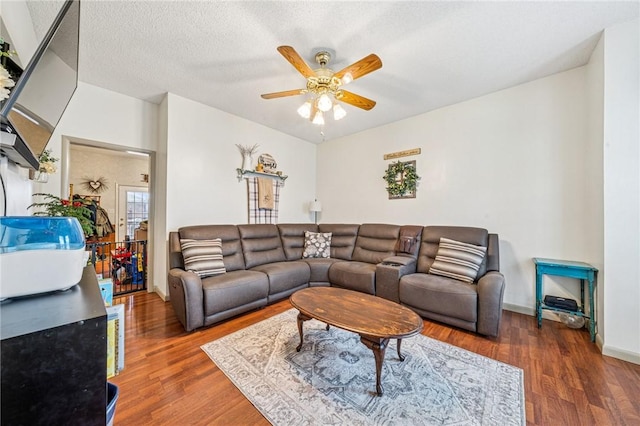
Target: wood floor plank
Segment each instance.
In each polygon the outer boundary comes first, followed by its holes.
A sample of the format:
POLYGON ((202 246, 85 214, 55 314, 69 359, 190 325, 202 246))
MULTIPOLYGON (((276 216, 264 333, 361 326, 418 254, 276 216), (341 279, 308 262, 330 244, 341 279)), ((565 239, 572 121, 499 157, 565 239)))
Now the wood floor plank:
MULTIPOLYGON (((226 377, 199 347, 204 344, 290 309, 290 303, 285 300, 213 326, 186 333, 176 318, 171 304, 163 301, 154 293, 138 293, 119 298, 114 302, 125 304, 125 369, 117 376, 108 380, 119 386, 120 394, 116 407, 115 422, 118 426, 137 425, 266 425, 270 424, 226 377)), ((590 340, 587 329, 574 330, 554 321, 544 320, 542 328, 538 329, 535 317, 504 311, 499 338, 488 338, 452 327, 425 320, 423 334, 430 337, 521 368, 524 372, 527 425, 640 425, 640 366, 602 355, 590 340)))

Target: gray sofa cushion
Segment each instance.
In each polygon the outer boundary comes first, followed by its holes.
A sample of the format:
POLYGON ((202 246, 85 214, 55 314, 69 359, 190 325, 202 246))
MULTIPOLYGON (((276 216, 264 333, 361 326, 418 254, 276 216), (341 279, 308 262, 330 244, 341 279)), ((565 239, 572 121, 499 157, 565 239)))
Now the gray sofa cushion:
POLYGON ((244 271, 234 271, 219 275, 202 279, 204 312, 205 316, 209 316, 245 305, 260 300, 264 300, 265 304, 268 295, 269 285, 268 279, 266 275, 260 272, 244 271))
POLYGON ((309 283, 313 282, 317 283, 320 282, 324 282, 329 283, 329 272, 330 268, 334 263, 339 262, 345 262, 344 260, 332 258, 308 258, 303 260, 310 266, 310 278, 309 283))
POLYGON ((310 277, 310 269, 308 264, 303 261, 286 261, 284 262, 277 262, 259 265, 252 268, 251 270, 261 272, 267 275, 269 282, 269 295, 273 295, 289 291, 304 285, 308 285, 310 277))
POLYGON ((331 252, 331 258, 334 258, 346 260, 352 260, 352 257, 360 225, 356 224, 320 224, 318 227, 318 232, 327 233, 332 233, 331 252))
MULTIPOLYGON (((245 270, 245 264, 242 250, 239 231, 237 225, 201 225, 195 226, 182 227, 178 231, 179 237, 183 239, 189 239, 200 240, 220 238, 222 241, 222 251, 224 264, 227 272, 237 270, 245 270)), ((185 268, 183 263, 179 266, 173 266, 174 260, 172 260, 172 267, 176 267, 185 268)))
POLYGON ((477 319, 477 303, 478 297, 476 285, 465 283, 448 278, 420 273, 416 273, 401 277, 399 285, 399 297, 401 303, 426 311, 475 323, 477 319))
POLYGON ((242 246, 246 268, 250 269, 256 266, 270 263, 286 261, 286 259, 279 235, 278 229, 276 225, 266 224, 254 224, 252 225, 238 225, 238 229, 240 233, 242 246))
POLYGON ((301 260, 304 247, 305 235, 305 231, 317 232, 319 226, 315 224, 278 224, 277 227, 279 231, 280 237, 285 254, 287 260, 301 260))
POLYGON ((375 280, 376 264, 354 261, 348 262, 339 262, 332 265, 329 271, 330 282, 334 285, 344 288, 358 291, 370 294, 375 294, 375 280))
POLYGON ((359 227, 358 235, 352 258, 352 260, 369 263, 376 264, 388 257, 395 255, 400 231, 400 226, 396 225, 382 224, 364 224, 359 227))

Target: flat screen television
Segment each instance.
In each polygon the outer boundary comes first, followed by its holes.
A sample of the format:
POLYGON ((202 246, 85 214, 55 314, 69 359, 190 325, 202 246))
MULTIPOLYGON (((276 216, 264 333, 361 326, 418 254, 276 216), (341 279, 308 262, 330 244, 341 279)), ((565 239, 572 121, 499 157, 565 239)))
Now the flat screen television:
POLYGON ((47 145, 77 86, 78 76, 78 61, 80 4, 80 0, 67 0, 64 4, 29 62, 7 98, 0 103, 0 153, 21 166, 37 170, 39 166, 38 159, 47 145))

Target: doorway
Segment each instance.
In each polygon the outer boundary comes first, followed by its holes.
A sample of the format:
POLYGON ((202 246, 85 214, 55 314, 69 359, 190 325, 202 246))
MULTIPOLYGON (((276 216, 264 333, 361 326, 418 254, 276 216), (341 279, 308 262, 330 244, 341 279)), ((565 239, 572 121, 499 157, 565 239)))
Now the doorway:
MULTIPOLYGON (((102 272, 105 278, 111 275, 115 268, 113 252, 119 249, 126 251, 144 252, 145 273, 153 262, 152 237, 151 230, 153 226, 153 195, 154 187, 150 175, 155 157, 151 152, 135 152, 116 145, 84 140, 80 141, 63 138, 62 144, 61 185, 63 197, 73 194, 88 196, 99 197, 99 203, 106 213, 114 230, 112 234, 96 239, 87 240, 88 244, 96 245, 99 250, 104 252, 98 260, 101 266, 96 263, 96 273, 102 272), (121 191, 132 193, 131 214, 130 218, 127 213, 127 195, 122 202, 121 191), (87 181, 97 181, 105 182, 98 194, 92 191, 92 187, 87 186, 87 181), (136 238, 136 233, 144 243, 136 244, 134 249, 124 241, 127 234, 132 241, 136 238), (147 231, 138 232, 141 220, 147 220, 147 231), (121 205, 125 212, 120 214, 121 205)), ((145 274, 142 289, 152 277, 147 278, 145 274)), ((139 261, 140 255, 135 260, 139 261)))

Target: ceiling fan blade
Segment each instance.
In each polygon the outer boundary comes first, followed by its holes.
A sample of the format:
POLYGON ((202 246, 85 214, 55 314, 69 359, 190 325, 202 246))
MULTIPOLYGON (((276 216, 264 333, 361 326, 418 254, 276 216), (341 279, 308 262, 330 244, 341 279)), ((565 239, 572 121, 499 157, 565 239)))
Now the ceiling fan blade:
POLYGON ((271 99, 283 97, 300 95, 305 93, 305 89, 294 89, 296 90, 292 90, 263 94, 260 96, 264 99, 271 99))
POLYGON ((350 65, 334 74, 335 78, 336 77, 342 80, 345 75, 350 74, 351 78, 350 81, 354 80, 361 77, 382 67, 382 62, 378 56, 374 54, 370 54, 364 58, 350 65))
POLYGON ((300 56, 293 47, 289 46, 280 46, 276 49, 306 78, 314 76, 315 74, 309 66, 300 56))
POLYGON ((376 104, 376 102, 364 97, 345 90, 341 90, 341 95, 338 100, 368 111, 372 109, 376 104))

